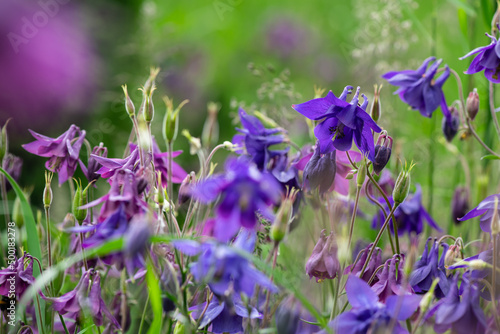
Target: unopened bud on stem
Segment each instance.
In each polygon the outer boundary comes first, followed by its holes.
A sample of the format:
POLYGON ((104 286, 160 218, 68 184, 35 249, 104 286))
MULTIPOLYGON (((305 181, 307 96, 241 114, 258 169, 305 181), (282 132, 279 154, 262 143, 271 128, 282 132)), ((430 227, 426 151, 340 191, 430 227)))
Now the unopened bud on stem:
POLYGON ((474 88, 472 92, 470 92, 468 97, 466 101, 466 108, 468 116, 471 120, 474 120, 479 110, 479 104, 480 102, 476 87, 474 88))
POLYGON ((45 171, 45 186, 43 194, 43 203, 45 208, 49 208, 52 202, 53 198, 53 194, 51 188, 51 181, 53 176, 53 172, 45 171))
POLYGON ((395 183, 393 194, 393 198, 396 205, 400 204, 405 200, 408 195, 410 189, 411 181, 411 177, 410 173, 412 169, 415 165, 411 162, 409 168, 405 162, 405 168, 400 173, 395 183))

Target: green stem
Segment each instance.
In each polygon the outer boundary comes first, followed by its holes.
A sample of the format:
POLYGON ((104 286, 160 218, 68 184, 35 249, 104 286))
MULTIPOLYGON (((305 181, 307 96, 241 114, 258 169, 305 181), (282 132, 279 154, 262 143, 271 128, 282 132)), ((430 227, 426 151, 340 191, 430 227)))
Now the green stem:
POLYGON ((355 221, 356 217, 360 194, 361 186, 357 186, 356 193, 355 201, 353 211, 351 218, 350 228, 349 233, 348 245, 347 249, 350 249, 353 233, 355 221))
POLYGON ((144 322, 145 316, 149 301, 150 295, 149 297, 149 292, 145 303, 144 306, 143 312, 141 318, 138 334, 141 334, 144 322))

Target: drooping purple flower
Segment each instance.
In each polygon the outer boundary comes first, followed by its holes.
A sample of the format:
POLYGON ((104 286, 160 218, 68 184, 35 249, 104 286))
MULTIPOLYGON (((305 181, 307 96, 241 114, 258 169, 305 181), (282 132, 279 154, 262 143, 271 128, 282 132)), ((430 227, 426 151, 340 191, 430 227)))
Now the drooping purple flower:
POLYGON ((424 117, 431 117, 433 112, 440 106, 446 118, 449 114, 447 104, 442 90, 442 86, 449 76, 451 72, 446 64, 444 72, 437 80, 435 76, 442 60, 435 61, 428 69, 429 64, 437 58, 429 56, 417 70, 408 70, 388 72, 381 77, 385 79, 392 85, 399 87, 394 94, 399 94, 401 100, 409 105, 413 109, 418 110, 424 117))
POLYGON ((346 101, 347 95, 351 93, 353 88, 352 86, 346 86, 338 99, 331 91, 323 98, 317 98, 304 103, 292 106, 295 110, 311 120, 324 120, 315 127, 314 132, 316 137, 319 141, 320 149, 320 153, 324 154, 334 150, 347 151, 352 147, 353 137, 357 148, 373 162, 374 157, 374 147, 373 138, 371 130, 377 132, 381 132, 380 128, 365 111, 369 101, 363 93, 364 103, 358 107, 360 88, 358 87, 354 96, 350 103, 346 101))
POLYGON ((462 60, 472 55, 477 54, 471 63, 467 71, 463 72, 466 74, 474 74, 480 72, 484 70, 484 74, 486 78, 490 81, 494 83, 500 83, 499 73, 500 71, 500 43, 495 37, 490 35, 487 32, 486 35, 491 39, 491 43, 487 46, 479 47, 471 51, 467 54, 459 59, 462 60))
POLYGON ((90 208, 102 203, 100 214, 98 220, 100 222, 104 221, 107 217, 114 213, 122 205, 124 205, 126 215, 128 220, 129 219, 136 214, 146 212, 148 208, 147 204, 142 200, 138 193, 137 184, 135 176, 130 170, 125 169, 121 169, 116 171, 112 179, 110 191, 106 195, 87 204, 80 208, 85 209, 90 208))
POLYGON ((120 325, 109 311, 101 295, 100 276, 97 271, 90 269, 82 274, 80 281, 74 289, 59 297, 42 297, 47 301, 51 303, 54 310, 60 313, 65 319, 66 325, 72 325, 79 322, 84 309, 88 309, 93 318, 94 322, 97 326, 103 326, 103 314, 119 329, 120 325))
POLYGON ((10 287, 15 285, 15 295, 17 300, 20 300, 20 298, 29 287, 33 284, 35 280, 33 276, 33 263, 34 261, 29 253, 24 253, 22 257, 17 259, 17 260, 4 269, 0 270, 0 296, 8 296, 11 294, 10 287))
POLYGON ((439 333, 443 333, 451 328, 452 333, 463 334, 480 334, 485 333, 487 325, 486 317, 479 303, 479 290, 475 284, 470 283, 463 281, 459 291, 458 284, 458 274, 456 274, 451 283, 451 288, 444 298, 429 310, 430 315, 435 314, 435 324, 434 329, 439 333), (462 293, 458 293, 461 289, 462 293))
POLYGON ((258 312, 258 310, 252 307, 250 311, 237 296, 233 296, 233 298, 222 298, 219 300, 214 293, 214 295, 207 308, 206 302, 192 307, 188 310, 192 311, 191 315, 193 319, 198 320, 206 306, 206 309, 199 327, 201 329, 207 326, 211 326, 210 333, 239 333, 243 332, 242 322, 243 318, 258 319, 262 318, 262 314, 258 312))
POLYGON ((461 222, 460 219, 466 215, 469 210, 469 189, 466 187, 460 186, 455 189, 451 205, 451 216, 452 220, 455 224, 459 224, 461 222))
POLYGON ((405 295, 414 293, 410 285, 404 286, 403 276, 404 260, 404 255, 396 254, 385 262, 383 270, 377 273, 377 277, 378 281, 372 286, 372 290, 379 296, 379 300, 384 303, 390 295, 405 295))
POLYGON ((285 139, 283 135, 279 134, 285 130, 278 128, 270 129, 266 129, 260 120, 256 117, 248 114, 240 107, 238 112, 243 129, 236 129, 242 134, 238 134, 233 137, 233 144, 240 146, 238 153, 246 153, 261 171, 265 169, 268 163, 273 156, 282 154, 289 150, 280 151, 268 149, 270 146, 282 143, 285 139))
POLYGON ((306 264, 306 272, 310 278, 315 277, 317 282, 321 282, 325 279, 334 279, 340 271, 340 264, 337 255, 337 247, 335 238, 332 231, 327 237, 325 230, 322 230, 320 237, 314 248, 312 253, 306 264))
POLYGON ((336 173, 336 150, 327 153, 323 155, 320 154, 320 146, 318 143, 313 155, 305 167, 303 175, 303 188, 312 191, 319 189, 319 193, 323 194, 329 190, 334 181, 336 173))
POLYGON ((447 116, 443 117, 442 124, 442 130, 445 137, 448 142, 451 142, 458 132, 460 124, 460 118, 458 112, 456 108, 452 106, 452 107, 449 108, 449 116, 447 116))
MULTIPOLYGON (((495 194, 487 197, 474 208, 461 218, 457 219, 460 221, 464 221, 480 216, 480 226, 482 231, 489 233, 491 233, 491 220, 495 212, 495 198, 500 202, 500 194, 495 194)), ((497 210, 500 214, 500 203, 497 210)))
POLYGON ((233 291, 237 294, 243 292, 248 296, 252 296, 256 285, 263 287, 271 291, 276 292, 277 288, 266 276, 255 268, 248 259, 241 254, 243 252, 253 252, 255 245, 255 234, 247 231, 243 229, 234 242, 232 246, 211 241, 200 243, 190 240, 178 240, 173 242, 174 247, 187 255, 192 256, 199 255, 198 260, 190 265, 190 270, 194 277, 199 282, 204 282, 208 284, 213 292, 220 296, 224 295, 227 291, 233 291))
POLYGON ((79 157, 81 147, 85 138, 85 131, 79 129, 76 125, 71 125, 69 129, 60 136, 56 138, 52 138, 44 136, 33 131, 29 130, 33 137, 35 137, 36 141, 22 145, 24 149, 33 154, 43 157, 49 158, 45 165, 47 169, 58 174, 60 185, 73 176, 78 164, 83 165, 79 157))
POLYGON ((375 147, 375 158, 373 164, 374 172, 378 175, 382 171, 389 161, 392 151, 393 139, 384 131, 378 138, 375 147))
POLYGON ((439 277, 439 282, 435 289, 435 296, 438 298, 442 298, 449 293, 451 282, 451 277, 448 277, 445 266, 445 257, 449 246, 445 243, 440 244, 443 248, 440 259, 439 256, 439 248, 440 246, 436 240, 432 238, 428 238, 422 256, 415 264, 415 268, 410 277, 409 282, 416 293, 426 293, 430 288, 434 279, 439 277), (429 250, 429 243, 432 243, 429 250))
MULTIPOLYGON (((355 276, 350 275, 345 288, 348 299, 352 309, 337 316, 328 326, 336 333, 352 334, 377 333, 377 330, 387 330, 388 326, 393 322, 394 326, 391 333, 408 333, 399 323, 411 317, 418 307, 420 302, 420 297, 416 295, 391 296, 387 298, 385 305, 379 302, 378 297, 366 282, 355 276)), ((326 331, 322 331, 321 334, 326 334, 326 331)))
MULTIPOLYGON (((18 182, 21 174, 23 164, 23 160, 21 158, 9 153, 3 158, 2 168, 17 182, 18 182)), ((6 186, 8 192, 12 187, 8 181, 7 181, 6 186)))
POLYGON ((214 236, 221 241, 227 241, 236 234, 241 227, 248 229, 254 229, 257 222, 257 212, 268 219, 272 219, 273 216, 270 210, 270 206, 279 202, 281 194, 281 186, 271 174, 267 173, 261 173, 254 164, 247 160, 241 158, 228 160, 225 165, 225 173, 221 175, 216 175, 200 182, 194 186, 191 192, 192 196, 204 202, 213 202, 221 195, 221 199, 216 209, 217 217, 216 223, 214 227, 214 236))
MULTIPOLYGON (((394 213, 396 220, 399 235, 406 233, 410 234, 413 232, 419 235, 423 230, 423 226, 424 220, 433 228, 439 231, 443 231, 441 229, 429 214, 422 204, 422 193, 420 185, 417 184, 415 193, 408 196, 405 201, 397 207, 394 213)), ((372 221, 372 228, 380 228, 385 220, 383 212, 379 210, 379 213, 375 215, 372 221)), ((390 225, 391 231, 394 232, 393 224, 391 218, 390 225)), ((393 197, 389 197, 389 202, 394 205, 393 197)), ((385 204, 386 213, 390 211, 385 204)), ((379 203, 386 203, 382 198, 379 203)))
MULTIPOLYGON (((366 248, 360 250, 356 257, 357 261, 354 265, 352 264, 347 267, 344 272, 344 275, 351 274, 361 278, 368 283, 368 282, 377 268, 382 264, 382 260, 381 256, 383 251, 378 247, 376 247, 373 253, 369 263, 361 277, 361 271, 366 262, 368 255, 373 245, 371 242, 366 248)), ((375 278, 371 285, 373 285, 379 279, 375 278)))

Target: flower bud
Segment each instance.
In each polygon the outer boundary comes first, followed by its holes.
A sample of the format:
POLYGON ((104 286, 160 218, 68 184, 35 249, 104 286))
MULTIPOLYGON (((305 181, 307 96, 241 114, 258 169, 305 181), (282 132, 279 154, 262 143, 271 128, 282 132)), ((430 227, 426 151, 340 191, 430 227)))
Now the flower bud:
POLYGON ((217 121, 217 117, 221 107, 219 103, 209 102, 207 108, 208 116, 203 127, 202 136, 201 136, 204 147, 209 147, 214 146, 217 144, 219 136, 219 125, 217 121))
POLYGON ((275 318, 277 330, 276 334, 292 334, 296 333, 299 326, 300 318, 300 305, 291 295, 282 301, 278 307, 275 314, 275 318))
POLYGON ((460 120, 457 109, 455 107, 451 106, 452 107, 449 107, 450 116, 446 117, 447 116, 443 117, 442 124, 442 130, 445 137, 448 142, 451 142, 456 135, 458 131, 460 124, 460 120))
POLYGON ((381 114, 381 113, 380 92, 382 88, 382 85, 378 86, 374 84, 374 90, 375 90, 374 94, 374 98, 373 102, 371 106, 370 113, 371 118, 376 122, 378 122, 380 118, 381 114))
POLYGON ((10 120, 10 118, 9 118, 1 129, 0 134, 0 162, 1 164, 3 160, 6 155, 7 155, 8 151, 8 143, 7 126, 10 120))
POLYGON ((458 225, 462 222, 458 219, 463 217, 469 210, 469 190, 465 187, 460 186, 455 189, 451 205, 451 217, 453 222, 458 225))
POLYGON ((367 172, 366 160, 364 159, 363 159, 360 164, 357 171, 357 175, 356 179, 357 187, 360 188, 362 187, 366 178, 367 172))
MULTIPOLYGON (((8 154, 4 157, 2 166, 5 171, 17 182, 19 181, 21 174, 23 164, 23 160, 19 157, 12 155, 14 154, 6 153, 8 154)), ((8 191, 13 188, 12 187, 9 181, 6 184, 6 190, 8 191)))
POLYGON ((299 191, 298 189, 292 189, 286 197, 282 201, 277 213, 273 224, 271 228, 270 235, 271 239, 278 242, 282 241, 287 234, 290 222, 293 220, 293 206, 297 195, 299 191))
POLYGON ((466 108, 468 116, 471 120, 474 120, 479 110, 479 104, 480 102, 476 87, 474 88, 472 92, 470 92, 468 97, 466 101, 466 108))
POLYGON ((81 181, 80 183, 75 180, 76 185, 75 194, 72 205, 72 212, 75 218, 78 222, 81 225, 84 219, 86 218, 87 214, 87 209, 82 209, 79 207, 86 205, 87 203, 87 191, 89 187, 91 184, 89 183, 85 189, 82 189, 81 181))
POLYGON ((45 208, 49 208, 52 202, 53 196, 53 194, 50 186, 53 175, 53 173, 48 171, 45 171, 45 186, 43 194, 43 203, 45 208))
POLYGON ((202 147, 201 148, 201 143, 200 139, 192 136, 191 135, 187 129, 183 129, 185 130, 182 130, 182 135, 188 139, 190 146, 190 154, 193 155, 200 151, 202 147))
POLYGON ((163 99, 166 106, 166 113, 163 122, 163 136, 165 141, 170 142, 176 139, 178 130, 178 114, 180 110, 185 104, 189 102, 189 100, 185 100, 180 103, 178 107, 174 111, 173 106, 173 100, 168 98, 169 97, 164 97, 163 99))
POLYGON ((388 135, 386 131, 383 131, 379 136, 376 143, 375 148, 375 157, 373 163, 373 167, 375 174, 379 174, 384 168, 387 164, 390 158, 392 151, 393 139, 388 135))
POLYGON ((131 119, 133 119, 135 116, 135 107, 128 93, 127 87, 126 85, 122 85, 122 87, 125 97, 125 107, 128 114, 131 119))
POLYGON ((12 213, 12 218, 18 228, 20 228, 24 226, 24 217, 22 213, 21 202, 19 198, 19 197, 16 196, 16 198, 14 201, 12 213))
POLYGON ((336 151, 327 153, 322 156, 321 157, 319 144, 317 144, 313 155, 304 168, 303 179, 303 188, 311 190, 319 189, 320 194, 323 194, 330 188, 334 181, 336 173, 336 151))
POLYGON ((411 182, 411 178, 410 174, 411 170, 415 165, 411 163, 408 169, 405 163, 405 169, 401 171, 396 181, 393 191, 393 197, 395 204, 401 204, 405 200, 408 195, 410 187, 411 182))
POLYGON ((154 117, 154 105, 152 97, 152 93, 154 92, 151 92, 151 93, 147 98, 146 106, 144 110, 144 119, 146 122, 147 123, 151 123, 154 117))
POLYGON ((196 179, 196 174, 192 170, 192 172, 188 174, 182 182, 179 188, 178 197, 178 204, 181 205, 187 202, 191 197, 189 190, 190 185, 194 183, 196 179))
POLYGON ((322 230, 319 240, 315 246, 311 255, 306 264, 306 273, 311 277, 309 278, 315 277, 317 282, 321 282, 325 279, 332 279, 336 277, 340 270, 340 264, 337 255, 337 247, 333 233, 332 231, 327 238, 325 230, 322 230))
POLYGON ((447 275, 448 277, 450 274, 451 270, 448 270, 448 266, 449 267, 453 265, 457 262, 457 259, 462 259, 461 252, 461 248, 459 244, 455 244, 451 246, 450 246, 445 254, 444 263, 446 269, 447 275))
POLYGON ((486 269, 488 266, 487 262, 484 261, 479 259, 475 259, 468 262, 468 265, 471 270, 479 270, 486 269))
POLYGON ((431 304, 434 297, 434 291, 439 281, 439 278, 435 278, 432 283, 427 293, 425 293, 425 294, 421 300, 419 305, 421 314, 425 314, 431 304))
POLYGON ((158 204, 160 208, 162 208, 164 204, 165 198, 165 193, 162 184, 161 172, 159 171, 157 171, 157 185, 158 185, 156 189, 156 201, 158 204))

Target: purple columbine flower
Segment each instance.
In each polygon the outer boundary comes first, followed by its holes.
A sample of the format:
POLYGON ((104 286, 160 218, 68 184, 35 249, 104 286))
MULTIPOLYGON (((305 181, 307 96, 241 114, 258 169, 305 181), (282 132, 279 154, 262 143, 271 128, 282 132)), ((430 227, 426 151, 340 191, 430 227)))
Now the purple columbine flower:
POLYGON ((451 208, 451 215, 452 221, 456 224, 460 224, 460 218, 466 215, 469 210, 469 188, 462 186, 460 186, 455 189, 452 201, 451 208))
POLYGON ((451 142, 458 132, 460 124, 460 118, 457 110, 455 107, 451 106, 449 109, 449 115, 443 118, 442 123, 442 130, 445 137, 448 142, 451 142))
MULTIPOLYGON (((356 257, 357 261, 354 265, 352 264, 347 267, 344 272, 344 275, 351 274, 361 278, 368 283, 368 282, 377 268, 382 264, 382 260, 381 256, 383 251, 378 247, 376 247, 373 253, 369 263, 361 277, 361 271, 366 262, 369 253, 371 248, 373 247, 373 243, 371 243, 365 248, 360 250, 356 257)), ((374 281, 370 284, 372 285, 377 282, 378 279, 375 277, 374 281)))
POLYGON ((106 195, 87 204, 81 207, 83 210, 97 205, 103 203, 98 220, 100 222, 104 221, 109 216, 115 212, 122 204, 124 206, 127 219, 129 219, 136 214, 148 211, 148 206, 140 197, 138 192, 136 179, 134 173, 126 169, 121 169, 116 172, 112 179, 110 191, 106 195))
MULTIPOLYGON (((460 221, 464 221, 480 216, 480 226, 482 231, 489 233, 491 233, 491 220, 495 212, 495 199, 498 199, 500 203, 500 201, 500 194, 494 194, 496 195, 491 195, 487 197, 476 207, 470 211, 464 216, 458 219, 460 221)), ((500 214, 500 205, 499 206, 498 210, 500 214)))
POLYGON ((43 296, 44 299, 52 303, 52 307, 63 316, 67 325, 70 325, 66 319, 71 318, 75 323, 79 323, 82 314, 83 308, 88 308, 94 320, 94 323, 98 326, 102 326, 104 322, 103 319, 103 313, 117 328, 121 328, 119 324, 107 308, 103 300, 101 295, 100 276, 98 272, 91 269, 82 274, 80 281, 74 289, 59 297, 47 297, 43 296))
POLYGON ((490 35, 487 32, 486 35, 491 39, 491 43, 487 46, 479 47, 471 51, 467 54, 459 59, 462 60, 472 55, 477 54, 474 59, 471 63, 467 71, 463 72, 466 74, 474 74, 480 72, 484 70, 484 74, 486 78, 490 81, 494 83, 500 83, 499 73, 500 71, 500 43, 495 37, 490 35))
POLYGON ((8 297, 11 293, 10 291, 11 283, 14 282, 16 299, 19 300, 26 290, 33 284, 35 280, 33 276, 33 263, 34 261, 29 253, 25 253, 21 258, 19 258, 5 269, 0 270, 0 295, 8 297))
POLYGON ((283 132, 283 129, 278 128, 272 129, 266 129, 259 119, 255 116, 249 115, 240 107, 238 113, 244 129, 236 129, 242 134, 238 134, 233 137, 233 144, 238 145, 240 148, 237 153, 246 153, 262 172, 265 168, 272 157, 285 153, 287 150, 282 151, 270 150, 269 147, 284 142, 284 136, 278 133, 283 132))
POLYGON ((417 70, 408 70, 388 72, 381 77, 385 79, 392 85, 399 86, 394 94, 399 94, 401 100, 409 105, 413 109, 418 110, 424 116, 430 118, 435 110, 440 106, 446 118, 449 114, 446 101, 442 90, 442 86, 449 76, 450 71, 446 64, 444 73, 438 78, 434 78, 442 60, 435 61, 428 69, 429 64, 437 58, 429 56, 417 70))
POLYGON ((435 324, 434 329, 439 333, 443 333, 451 328, 451 333, 464 334, 480 334, 485 333, 487 325, 486 317, 479 303, 479 290, 476 285, 463 281, 459 291, 458 284, 458 274, 456 274, 451 284, 451 288, 444 298, 431 308, 428 316, 435 314, 435 324), (461 289, 462 293, 458 293, 461 289))
POLYGON ((247 160, 241 158, 228 160, 225 165, 225 173, 221 175, 217 175, 202 181, 194 186, 191 193, 193 197, 204 202, 213 202, 220 196, 222 197, 216 209, 217 217, 216 223, 214 227, 214 236, 221 241, 227 241, 235 235, 241 227, 248 229, 254 229, 257 222, 257 212, 266 218, 272 220, 273 215, 269 208, 272 205, 278 203, 281 197, 281 186, 271 174, 267 173, 261 173, 253 163, 247 160))
MULTIPOLYGON (((413 232, 419 235, 423 230, 424 219, 433 228, 439 231, 443 231, 441 229, 429 214, 422 204, 422 193, 420 185, 417 184, 415 193, 411 194, 403 203, 401 203, 394 213, 396 220, 399 235, 406 233, 410 234, 413 232)), ((383 212, 379 210, 379 213, 375 215, 372 221, 372 228, 380 228, 385 220, 383 212)), ((394 232, 392 218, 390 222, 391 231, 394 232)), ((389 197, 389 202, 394 205, 393 197, 389 197)), ((382 198, 378 200, 381 203, 386 203, 382 198)), ((386 212, 390 211, 387 206, 385 206, 386 212)))
POLYGON ((101 164, 95 159, 95 156, 106 158, 108 153, 107 148, 103 146, 103 143, 100 143, 100 145, 93 148, 92 153, 88 159, 88 165, 84 173, 86 175, 88 182, 97 181, 100 177, 101 176, 97 173, 100 168, 101 168, 101 164))
POLYGON ((255 234, 242 230, 234 242, 232 247, 212 241, 208 241, 201 244, 195 241, 189 240, 178 240, 173 242, 174 247, 187 255, 192 256, 199 255, 198 261, 191 264, 190 270, 196 280, 200 282, 207 282, 214 294, 221 296, 228 292, 234 291, 237 295, 242 292, 251 297, 257 284, 273 292, 277 292, 277 287, 262 273, 253 267, 250 261, 242 255, 242 252, 253 252, 255 245, 255 234))
MULTIPOLYGON (((5 171, 17 182, 19 181, 21 174, 23 164, 23 160, 19 157, 9 153, 4 157, 3 161, 2 166, 5 171)), ((8 191, 12 188, 11 184, 7 180, 6 186, 6 190, 8 191)))
POLYGON ((414 294, 414 292, 410 285, 404 286, 403 281, 404 255, 395 254, 392 258, 389 259, 385 262, 383 270, 377 274, 378 281, 372 286, 372 290, 379 296, 379 300, 384 303, 387 299, 389 297, 393 295, 401 295, 414 294))
MULTIPOLYGON (((222 298, 219 300, 214 294, 204 314, 199 327, 201 329, 207 326, 211 326, 210 333, 242 333, 243 329, 242 324, 243 318, 258 319, 262 318, 262 314, 259 313, 258 310, 252 307, 250 311, 247 306, 245 306, 239 298, 235 296, 232 298, 222 298)), ((206 306, 206 302, 192 307, 188 310, 192 311, 191 315, 193 319, 198 320, 206 306)))
MULTIPOLYGON (((350 334, 373 333, 377 333, 377 330, 387 330, 388 326, 393 322, 394 326, 392 333, 408 333, 399 323, 411 317, 418 307, 420 302, 420 297, 415 295, 391 296, 387 298, 385 305, 379 302, 378 297, 366 282, 355 276, 350 275, 345 288, 348 300, 352 307, 350 311, 342 313, 331 322, 329 326, 335 333, 350 334)), ((321 334, 326 334, 326 331, 322 331, 321 334)))
POLYGON ((451 278, 447 276, 445 265, 445 259, 446 253, 449 247, 445 242, 441 244, 443 248, 440 259, 439 257, 439 248, 440 246, 436 240, 432 238, 428 238, 422 256, 415 264, 415 268, 412 273, 409 280, 410 285, 411 285, 416 293, 426 293, 430 288, 434 279, 439 277, 439 282, 435 289, 435 296, 438 298, 442 298, 449 293, 451 278), (429 251, 429 243, 432 243, 429 251))
POLYGON ((315 246, 311 255, 306 264, 306 272, 310 278, 315 277, 317 282, 321 282, 325 279, 334 279, 340 271, 340 264, 337 255, 337 247, 333 231, 327 236, 326 235, 325 230, 322 230, 319 240, 315 246))
POLYGON ((364 103, 358 107, 360 88, 358 87, 354 96, 350 103, 346 101, 348 93, 349 95, 354 87, 347 85, 338 99, 331 91, 323 98, 317 98, 304 103, 292 106, 295 110, 311 120, 324 120, 314 128, 315 137, 319 140, 320 149, 320 153, 324 154, 334 150, 347 151, 352 147, 353 137, 357 148, 373 162, 374 157, 374 147, 373 138, 371 130, 377 132, 381 132, 380 128, 365 111, 369 101, 363 93, 364 103))
POLYGON ((48 170, 58 173, 59 183, 60 185, 73 176, 79 162, 82 167, 83 164, 79 157, 81 147, 85 138, 85 131, 79 129, 76 125, 71 125, 69 129, 60 136, 56 138, 52 138, 44 136, 33 131, 29 130, 33 137, 35 137, 36 141, 22 145, 24 149, 33 154, 40 156, 49 158, 45 165, 48 170))

